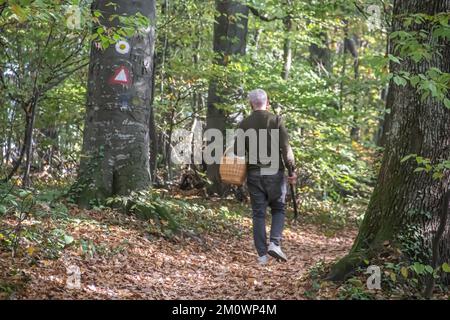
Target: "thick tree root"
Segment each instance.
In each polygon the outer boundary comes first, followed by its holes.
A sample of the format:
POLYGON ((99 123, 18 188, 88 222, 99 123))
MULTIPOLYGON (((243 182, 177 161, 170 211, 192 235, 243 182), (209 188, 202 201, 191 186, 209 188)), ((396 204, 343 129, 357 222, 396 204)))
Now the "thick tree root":
POLYGON ((346 280, 350 276, 351 276, 356 269, 357 268, 362 265, 364 260, 365 260, 367 255, 363 252, 351 252, 346 256, 339 260, 331 269, 325 280, 330 281, 342 281, 346 280))

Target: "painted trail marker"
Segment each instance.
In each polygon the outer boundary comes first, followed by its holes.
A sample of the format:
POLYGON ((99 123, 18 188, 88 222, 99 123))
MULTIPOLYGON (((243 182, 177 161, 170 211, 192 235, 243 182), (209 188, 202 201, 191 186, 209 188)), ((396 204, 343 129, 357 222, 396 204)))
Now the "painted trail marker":
POLYGON ((115 46, 116 51, 121 54, 125 54, 129 53, 130 49, 130 46, 128 42, 123 40, 119 41, 118 41, 115 46))
POLYGON ((120 110, 122 111, 126 111, 130 110, 129 101, 130 97, 126 94, 123 94, 119 96, 120 110))
POLYGON ((115 84, 130 85, 131 83, 131 78, 129 70, 125 67, 123 66, 121 66, 117 69, 116 69, 113 75, 110 79, 110 84, 115 84))

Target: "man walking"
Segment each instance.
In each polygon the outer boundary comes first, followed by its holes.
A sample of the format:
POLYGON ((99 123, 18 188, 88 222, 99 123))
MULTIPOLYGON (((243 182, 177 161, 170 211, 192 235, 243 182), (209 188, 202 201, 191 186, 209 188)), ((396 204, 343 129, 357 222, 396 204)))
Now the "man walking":
MULTIPOLYGON (((269 107, 269 102, 266 92, 257 88, 249 93, 249 102, 252 109, 252 114, 243 120, 240 124, 235 143, 235 149, 240 156, 238 141, 245 141, 245 153, 247 160, 247 184, 250 195, 253 217, 253 234, 255 246, 258 254, 258 262, 262 265, 267 264, 270 255, 278 260, 287 261, 287 257, 281 249, 281 241, 285 218, 285 201, 287 189, 284 170, 285 166, 290 166, 294 167, 295 163, 292 149, 289 144, 289 139, 286 128, 278 116, 268 111, 269 107), (269 205, 271 209, 272 220, 269 246, 267 246, 267 239, 265 221, 266 210, 269 205), (269 154, 271 161, 267 161, 269 154)), ((287 180, 294 185, 297 177, 295 173, 287 180)))

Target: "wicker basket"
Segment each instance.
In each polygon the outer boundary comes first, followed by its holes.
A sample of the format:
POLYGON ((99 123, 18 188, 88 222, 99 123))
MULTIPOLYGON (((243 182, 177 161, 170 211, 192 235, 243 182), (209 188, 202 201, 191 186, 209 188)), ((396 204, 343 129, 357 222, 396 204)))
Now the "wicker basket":
POLYGON ((221 160, 219 171, 222 182, 228 184, 242 186, 246 178, 247 168, 246 164, 245 157, 238 157, 234 155, 228 155, 228 152, 234 147, 229 147, 225 152, 221 160))

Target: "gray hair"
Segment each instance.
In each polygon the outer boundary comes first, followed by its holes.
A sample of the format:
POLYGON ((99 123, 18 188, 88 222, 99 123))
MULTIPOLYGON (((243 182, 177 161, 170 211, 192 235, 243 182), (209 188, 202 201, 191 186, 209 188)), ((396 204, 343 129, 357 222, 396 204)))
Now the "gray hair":
POLYGON ((256 109, 264 108, 267 104, 267 100, 268 100, 267 94, 264 90, 260 89, 255 89, 248 94, 248 98, 251 105, 256 109))

